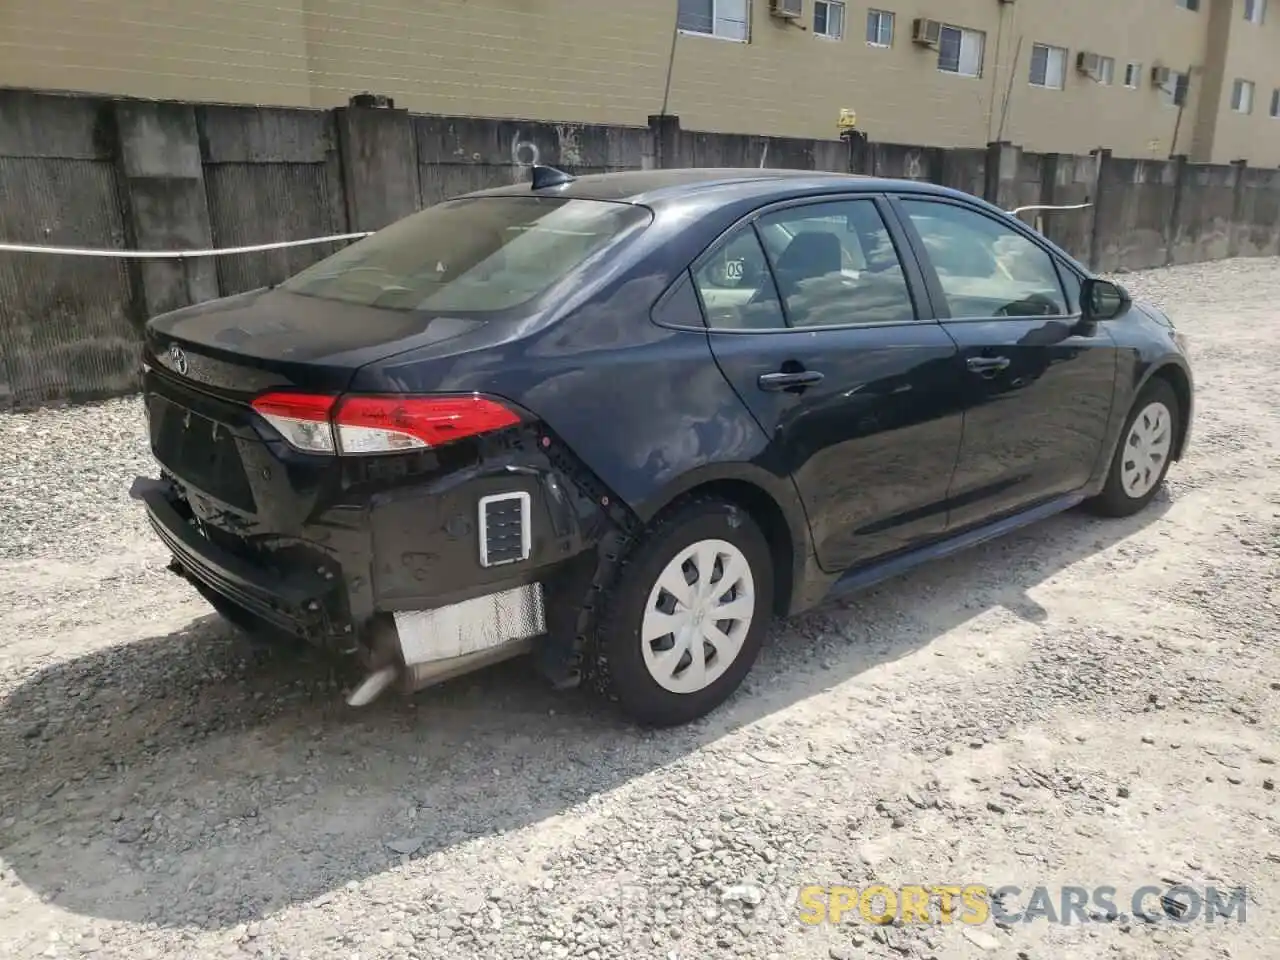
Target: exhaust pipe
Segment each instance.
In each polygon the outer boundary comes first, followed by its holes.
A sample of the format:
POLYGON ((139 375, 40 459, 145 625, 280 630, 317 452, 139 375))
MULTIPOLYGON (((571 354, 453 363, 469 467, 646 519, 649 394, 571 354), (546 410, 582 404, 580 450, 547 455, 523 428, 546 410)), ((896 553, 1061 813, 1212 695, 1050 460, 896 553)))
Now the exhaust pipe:
POLYGON ((400 670, 395 664, 389 664, 373 671, 347 696, 346 701, 349 706, 354 707, 366 706, 371 703, 396 682, 399 676, 400 670))
POLYGON ((375 626, 368 638, 368 645, 363 648, 361 659, 368 671, 364 679, 346 696, 345 701, 350 707, 363 707, 372 703, 400 679, 403 669, 403 661, 401 657, 397 632, 389 617, 375 626))
POLYGON ((345 698, 351 707, 367 706, 395 684, 405 695, 532 651, 535 638, 545 633, 546 623, 541 584, 533 584, 431 610, 400 612, 381 620, 365 649, 364 663, 369 671, 364 680, 345 698))
POLYGON ((347 695, 345 702, 352 707, 366 707, 393 686, 398 686, 400 693, 407 695, 532 651, 533 646, 530 641, 512 641, 497 648, 432 663, 403 667, 397 663, 388 664, 370 671, 359 685, 347 695))

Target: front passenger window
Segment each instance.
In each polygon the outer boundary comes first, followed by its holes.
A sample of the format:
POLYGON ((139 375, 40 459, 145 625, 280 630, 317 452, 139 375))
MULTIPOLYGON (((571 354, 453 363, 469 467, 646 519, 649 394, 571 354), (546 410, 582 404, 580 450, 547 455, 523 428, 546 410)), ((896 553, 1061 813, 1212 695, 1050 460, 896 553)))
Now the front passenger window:
POLYGON ((1069 313, 1060 280, 1049 253, 1020 233, 979 212, 948 203, 903 198, 901 204, 921 238, 941 286, 952 318, 1063 316, 1069 313))
POLYGON ((1066 304, 1068 311, 1074 314, 1080 310, 1081 278, 1069 267, 1059 262, 1058 270, 1067 294, 1066 304))

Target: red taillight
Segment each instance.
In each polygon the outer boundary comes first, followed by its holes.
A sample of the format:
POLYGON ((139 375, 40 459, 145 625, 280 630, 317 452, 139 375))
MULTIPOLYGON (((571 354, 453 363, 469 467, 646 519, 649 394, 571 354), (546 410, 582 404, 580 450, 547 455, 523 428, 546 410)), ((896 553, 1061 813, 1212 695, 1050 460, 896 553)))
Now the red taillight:
POLYGON ((334 417, 340 452, 348 454, 365 454, 433 447, 459 439, 508 427, 520 422, 519 416, 498 402, 479 396, 451 397, 389 397, 355 396, 341 400, 334 417))
POLYGON ((349 455, 389 453, 434 447, 460 439, 519 424, 521 417, 498 401, 478 396, 354 396, 341 398, 291 393, 271 393, 254 400, 253 408, 276 427, 290 444, 303 451, 349 455))

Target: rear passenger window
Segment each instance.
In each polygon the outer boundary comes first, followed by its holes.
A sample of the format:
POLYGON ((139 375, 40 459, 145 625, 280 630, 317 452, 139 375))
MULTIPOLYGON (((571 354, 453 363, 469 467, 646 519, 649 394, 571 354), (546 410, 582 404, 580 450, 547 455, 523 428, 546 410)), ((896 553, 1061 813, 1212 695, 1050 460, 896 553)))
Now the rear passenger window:
POLYGON ((687 270, 675 283, 668 294, 660 299, 651 314, 654 321, 664 326, 687 327, 700 327, 705 324, 700 304, 687 270))
POLYGON ((873 200, 862 199, 805 205, 781 210, 760 218, 757 227, 767 250, 789 323, 794 327, 840 326, 854 324, 887 324, 912 322, 917 318, 905 274, 889 233, 873 200))
POLYGON ((695 266, 693 273, 694 282, 704 308, 707 325, 713 329, 736 330, 763 330, 784 328, 786 323, 765 256, 753 227, 744 227, 695 266))

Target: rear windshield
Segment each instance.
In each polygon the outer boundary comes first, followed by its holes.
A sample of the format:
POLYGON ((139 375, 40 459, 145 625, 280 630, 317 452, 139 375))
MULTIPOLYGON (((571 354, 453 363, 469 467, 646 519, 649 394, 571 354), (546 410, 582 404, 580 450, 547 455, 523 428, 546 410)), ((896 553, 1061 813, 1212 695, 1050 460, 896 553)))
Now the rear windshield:
POLYGON ((503 196, 451 200, 411 215, 317 263, 283 283, 283 288, 297 294, 393 310, 443 312, 493 312, 518 306, 538 296, 627 231, 644 227, 652 215, 644 208, 628 204, 579 199, 503 196))

